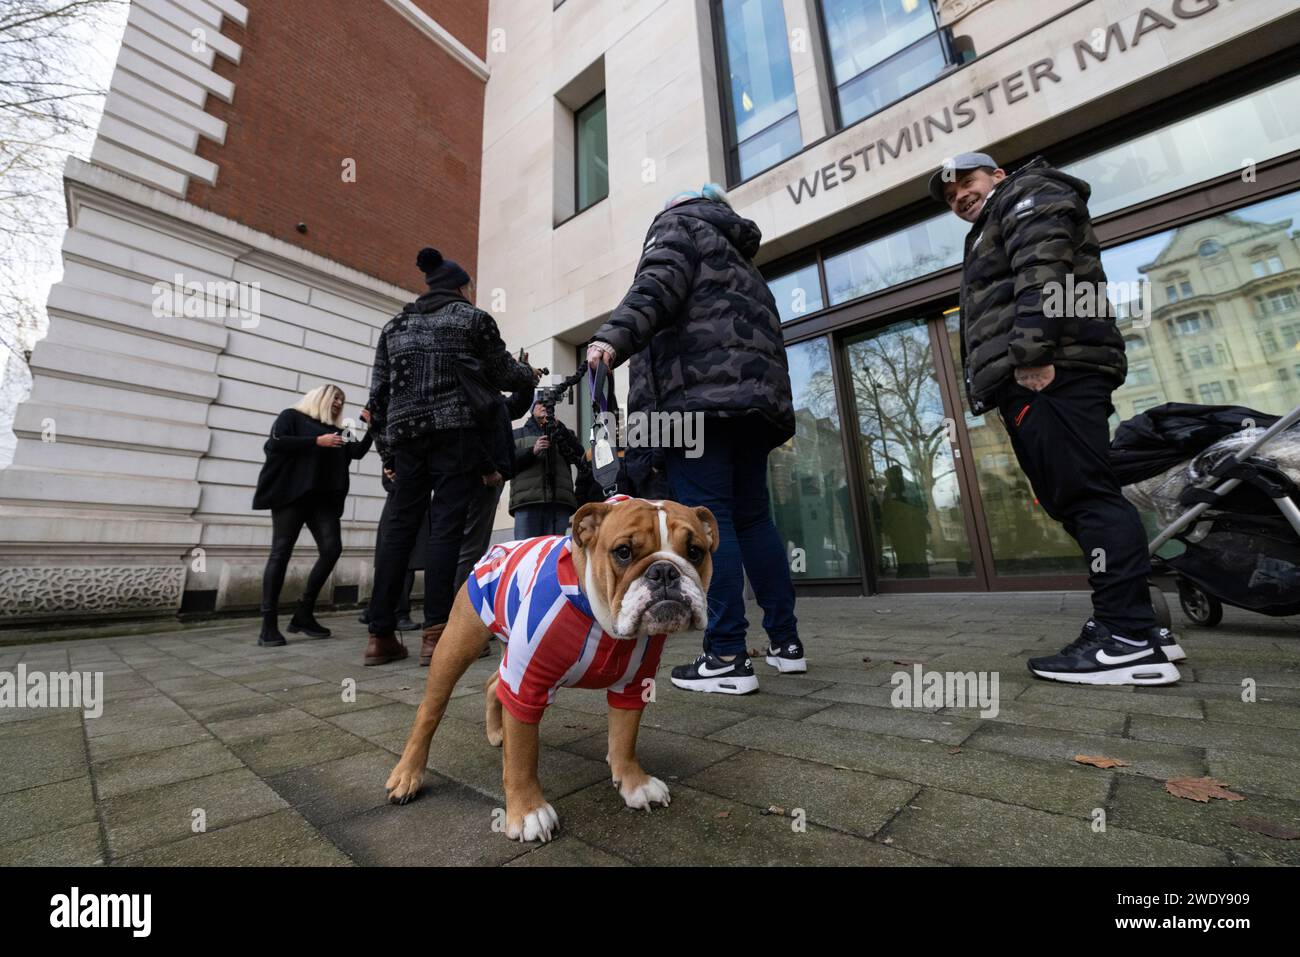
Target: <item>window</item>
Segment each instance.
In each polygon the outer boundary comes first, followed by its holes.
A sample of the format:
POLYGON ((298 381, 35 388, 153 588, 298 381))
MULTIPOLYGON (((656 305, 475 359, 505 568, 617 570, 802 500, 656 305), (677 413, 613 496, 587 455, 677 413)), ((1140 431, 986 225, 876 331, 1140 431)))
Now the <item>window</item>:
POLYGON ((729 163, 732 176, 738 180, 747 179, 779 163, 802 147, 785 17, 781 0, 720 0, 715 7, 724 41, 726 86, 724 93, 729 107, 729 163))
POLYGON ((1257 278, 1265 276, 1267 274, 1266 265, 1263 261, 1257 260, 1251 263, 1253 275, 1257 278))
POLYGON ((934 79, 947 66, 949 61, 930 0, 822 0, 821 9, 833 83, 836 88, 840 127, 847 126, 904 97, 934 79))
POLYGON ((1166 297, 1168 302, 1176 302, 1178 299, 1178 291, 1176 285, 1168 285, 1166 288, 1166 297))
POLYGON ((1089 202, 1090 213, 1095 217, 1240 169, 1242 157, 1250 157, 1259 162, 1300 149, 1300 117, 1293 105, 1300 100, 1300 76, 1294 76, 1062 167, 1065 172, 1091 183, 1094 192, 1089 202))
POLYGON ((603 92, 575 113, 576 205, 579 212, 607 197, 609 192, 608 171, 608 147, 605 94, 603 92))
POLYGON ((1198 254, 1203 257, 1208 257, 1215 256, 1223 252, 1223 247, 1219 242, 1213 239, 1208 239, 1199 244, 1198 249, 1198 254))
POLYGON ((1126 351, 1131 352, 1147 348, 1146 340, 1140 335, 1133 334, 1124 337, 1126 351))
POLYGON ((1194 295, 1190 281, 1183 280, 1180 285, 1180 293, 1183 298, 1188 298, 1194 295))
POLYGON ((792 438, 772 451, 768 458, 768 479, 773 517, 792 562, 792 576, 797 580, 859 576, 859 551, 855 538, 848 474, 843 453, 843 440, 833 381, 830 339, 824 336, 790 346, 787 351, 796 431, 792 438))
POLYGON ((961 263, 964 239, 969 226, 951 214, 930 219, 831 256, 825 259, 826 282, 831 306, 961 263))
POLYGON ((1296 299, 1292 288, 1272 291, 1267 294, 1271 313, 1279 313, 1296 309, 1296 299))
POLYGON ((821 290, 819 273, 815 262, 769 280, 768 285, 774 296, 780 318, 783 323, 820 310, 824 307, 821 290))
POLYGON ((1200 399, 1203 404, 1223 404, 1227 398, 1222 383, 1217 382, 1199 385, 1199 391, 1200 399))
MULTIPOLYGON (((1258 294, 1254 290, 1261 282, 1246 271, 1234 277, 1225 269, 1224 283, 1214 289, 1214 311, 1158 307, 1175 313, 1160 332, 1158 325, 1146 330, 1125 330, 1130 336, 1143 335, 1147 341, 1146 351, 1134 351, 1129 341, 1130 372, 1126 383, 1115 393, 1114 403, 1124 416, 1141 407, 1154 392, 1163 401, 1221 404, 1239 401, 1261 411, 1279 415, 1296 404, 1297 382, 1296 367, 1300 359, 1300 291, 1289 287, 1258 294), (1262 302, 1267 313, 1261 322, 1232 320, 1247 315, 1262 302), (1273 314, 1293 302, 1292 311, 1273 314), (1154 381, 1146 382, 1148 367, 1154 381)), ((1212 238, 1222 247, 1228 247, 1229 237, 1256 235, 1261 245, 1239 262, 1264 261, 1276 255, 1286 264, 1296 247, 1293 224, 1300 221, 1300 191, 1214 215, 1103 250, 1102 261, 1109 283, 1135 284, 1151 273, 1161 288, 1184 277, 1169 274, 1169 268, 1150 267, 1212 238)), ((1194 271, 1187 278, 1200 290, 1203 283, 1194 271)))
POLYGON ((1284 267, 1281 259, 1277 256, 1270 256, 1268 259, 1268 264, 1269 272, 1273 274, 1282 272, 1284 267))

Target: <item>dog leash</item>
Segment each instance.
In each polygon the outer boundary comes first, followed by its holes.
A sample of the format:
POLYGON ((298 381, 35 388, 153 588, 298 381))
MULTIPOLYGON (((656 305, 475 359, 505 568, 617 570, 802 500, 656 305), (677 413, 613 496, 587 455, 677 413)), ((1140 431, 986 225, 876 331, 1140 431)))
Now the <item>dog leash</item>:
POLYGON ((590 438, 592 453, 593 477, 607 498, 616 492, 619 467, 617 453, 617 437, 610 434, 609 419, 617 416, 617 406, 612 375, 604 362, 598 362, 594 373, 588 370, 589 385, 593 415, 593 425, 590 438))

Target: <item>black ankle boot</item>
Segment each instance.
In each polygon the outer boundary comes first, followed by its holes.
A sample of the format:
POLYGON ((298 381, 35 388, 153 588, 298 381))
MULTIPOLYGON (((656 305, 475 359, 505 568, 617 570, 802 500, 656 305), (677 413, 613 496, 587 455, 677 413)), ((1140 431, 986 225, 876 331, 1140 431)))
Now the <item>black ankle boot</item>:
POLYGON ((278 629, 277 614, 273 612, 264 612, 261 631, 256 644, 265 647, 276 647, 286 645, 286 640, 278 629))
POLYGON ((315 620, 312 607, 300 602, 288 626, 288 632, 293 633, 302 633, 311 638, 327 638, 331 636, 332 632, 315 620))

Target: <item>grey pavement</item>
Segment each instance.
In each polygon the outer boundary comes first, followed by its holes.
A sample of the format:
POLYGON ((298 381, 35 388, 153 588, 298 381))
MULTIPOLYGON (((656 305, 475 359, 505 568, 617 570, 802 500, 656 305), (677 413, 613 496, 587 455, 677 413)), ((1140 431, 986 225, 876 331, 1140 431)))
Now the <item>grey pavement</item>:
POLYGON ((562 823, 560 837, 548 845, 513 843, 492 828, 502 806, 501 753, 484 739, 482 685, 496 659, 480 661, 464 678, 433 743, 424 791, 405 808, 387 805, 382 786, 404 743, 427 674, 414 660, 370 669, 361 666, 365 630, 351 614, 323 618, 336 636, 271 650, 255 647, 255 620, 85 628, 60 635, 1 632, 0 670, 102 672, 107 690, 101 717, 70 709, 0 708, 0 865, 623 865, 627 864, 1046 865, 1263 865, 1300 863, 1300 625, 1229 610, 1222 626, 1206 631, 1175 622, 1189 657, 1179 686, 1099 689, 1036 681, 1023 666, 1026 656, 1053 652, 1075 636, 1088 607, 1081 594, 1032 593, 805 599, 797 607, 811 668, 805 676, 778 676, 759 660, 760 694, 741 698, 683 692, 671 686, 667 670, 698 653, 698 635, 670 639, 639 740, 642 764, 672 788, 672 806, 644 813, 626 809, 608 780, 603 693, 564 689, 542 723, 541 778, 562 823), (916 662, 927 671, 998 673, 998 714, 918 700, 916 708, 893 708, 891 677, 916 662), (1165 793, 1165 779, 1210 775, 1244 798, 1197 803, 1165 793), (1119 759, 1127 765, 1106 770, 1074 762, 1078 753, 1119 759), (1243 682, 1254 688, 1255 702, 1243 702, 1243 682))

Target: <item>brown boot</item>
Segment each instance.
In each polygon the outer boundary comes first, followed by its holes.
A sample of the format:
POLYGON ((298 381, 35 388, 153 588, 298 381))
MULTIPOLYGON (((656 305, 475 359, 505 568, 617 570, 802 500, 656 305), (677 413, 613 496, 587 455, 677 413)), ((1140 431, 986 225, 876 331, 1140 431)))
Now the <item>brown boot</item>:
POLYGON ((370 634, 364 660, 365 666, 380 665, 406 658, 408 654, 406 647, 396 636, 392 631, 380 635, 370 634))
POLYGON ((420 660, 420 666, 425 668, 429 665, 436 646, 446 626, 445 622, 424 628, 423 633, 420 660))

